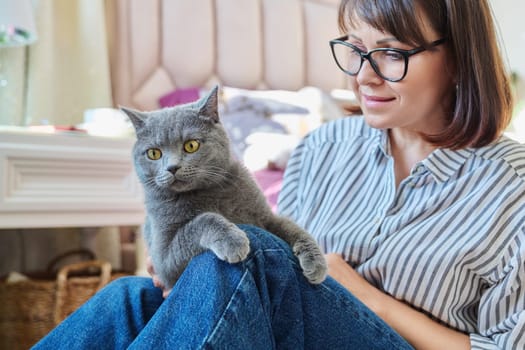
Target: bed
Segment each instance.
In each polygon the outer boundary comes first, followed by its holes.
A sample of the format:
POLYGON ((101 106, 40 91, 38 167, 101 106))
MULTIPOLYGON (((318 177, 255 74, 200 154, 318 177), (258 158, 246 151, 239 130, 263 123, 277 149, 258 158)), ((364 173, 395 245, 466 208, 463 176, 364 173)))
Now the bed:
POLYGON ((112 87, 115 104, 143 110, 150 110, 190 101, 217 84, 221 87, 221 117, 230 135, 235 153, 253 172, 271 204, 274 208, 287 158, 301 137, 328 120, 341 117, 354 105, 353 96, 345 90, 347 82, 344 75, 335 67, 327 41, 338 36, 337 17, 338 0, 148 0, 114 0, 108 3, 111 52, 112 87))

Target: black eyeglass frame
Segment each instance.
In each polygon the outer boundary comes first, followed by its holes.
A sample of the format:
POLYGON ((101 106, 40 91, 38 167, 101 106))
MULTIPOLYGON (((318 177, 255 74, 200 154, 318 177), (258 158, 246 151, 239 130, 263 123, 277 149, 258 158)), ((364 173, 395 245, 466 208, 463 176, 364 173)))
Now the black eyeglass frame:
POLYGON ((392 82, 398 82, 405 78, 408 68, 409 57, 421 52, 425 51, 442 44, 447 41, 445 37, 434 41, 427 45, 418 47, 410 50, 407 50, 395 48, 378 48, 365 52, 364 52, 354 45, 346 41, 348 38, 348 34, 339 38, 331 40, 330 42, 331 51, 334 59, 337 65, 342 71, 351 76, 356 76, 360 71, 365 59, 369 61, 375 73, 383 79, 392 82), (398 79, 391 79, 386 77, 380 72, 379 68, 371 57, 373 53, 380 51, 393 51, 402 55, 404 59, 405 66, 402 76, 398 79), (359 67, 355 73, 351 73, 340 64, 336 56, 334 48, 335 44, 341 44, 350 48, 359 54, 361 58, 361 61, 359 67))

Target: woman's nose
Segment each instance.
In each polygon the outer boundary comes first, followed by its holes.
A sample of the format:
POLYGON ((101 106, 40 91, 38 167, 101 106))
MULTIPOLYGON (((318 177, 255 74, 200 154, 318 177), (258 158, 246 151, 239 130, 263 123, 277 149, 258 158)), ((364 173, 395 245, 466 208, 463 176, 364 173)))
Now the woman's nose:
POLYGON ((369 61, 365 59, 362 64, 361 68, 356 77, 357 81, 360 85, 364 85, 372 83, 380 83, 384 81, 375 71, 369 61))

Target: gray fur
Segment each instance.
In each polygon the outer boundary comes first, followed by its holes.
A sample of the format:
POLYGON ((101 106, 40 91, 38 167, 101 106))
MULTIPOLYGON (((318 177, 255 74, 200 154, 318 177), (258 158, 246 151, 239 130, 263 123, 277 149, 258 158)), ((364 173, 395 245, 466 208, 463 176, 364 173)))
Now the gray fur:
POLYGON ((249 242, 246 234, 235 224, 252 224, 263 228, 277 235, 289 243, 298 259, 305 275, 311 283, 320 284, 326 277, 326 264, 324 256, 313 238, 289 219, 273 214, 264 196, 246 168, 231 156, 228 137, 219 120, 217 97, 217 86, 208 95, 193 103, 150 112, 141 112, 123 108, 135 127, 137 138, 133 151, 134 165, 145 192, 146 220, 144 227, 144 236, 156 271, 165 287, 172 287, 192 257, 210 248, 220 259, 233 263, 244 260, 249 252, 249 242), (200 140, 200 148, 194 153, 184 152, 184 142, 191 139, 200 140), (162 150, 162 157, 156 161, 148 159, 146 151, 152 147, 162 150))

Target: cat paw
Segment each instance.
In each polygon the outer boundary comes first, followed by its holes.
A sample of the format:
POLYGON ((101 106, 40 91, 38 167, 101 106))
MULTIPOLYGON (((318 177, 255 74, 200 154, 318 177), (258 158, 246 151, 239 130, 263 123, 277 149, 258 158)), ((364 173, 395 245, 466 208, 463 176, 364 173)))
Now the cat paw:
POLYGON ((236 263, 244 260, 248 256, 250 249, 249 239, 244 231, 240 230, 237 226, 234 226, 229 229, 229 232, 213 242, 213 244, 210 248, 217 256, 220 259, 232 263, 236 263))
POLYGON ((316 243, 313 239, 300 239, 293 245, 293 251, 298 259, 304 275, 311 284, 320 284, 326 279, 327 273, 327 264, 324 255, 316 243))

